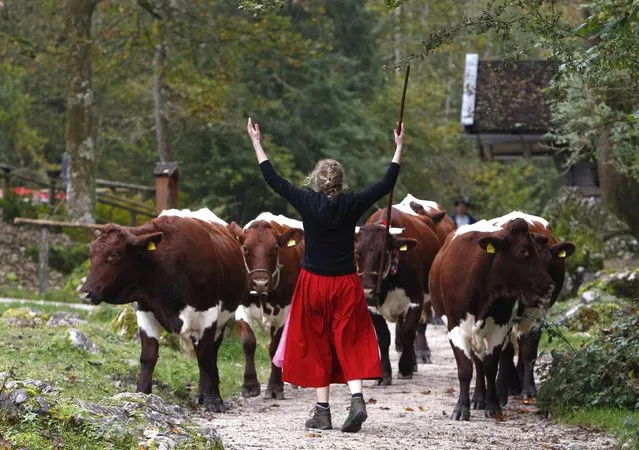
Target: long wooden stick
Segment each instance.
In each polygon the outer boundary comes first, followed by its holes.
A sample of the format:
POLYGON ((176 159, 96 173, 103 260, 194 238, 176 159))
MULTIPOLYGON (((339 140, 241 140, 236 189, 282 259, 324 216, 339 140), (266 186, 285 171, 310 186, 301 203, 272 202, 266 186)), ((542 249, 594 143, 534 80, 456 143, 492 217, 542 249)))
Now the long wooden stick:
MULTIPOLYGON (((381 288, 383 280, 383 273, 386 263, 385 259, 390 241, 391 214, 392 208, 394 187, 392 188, 389 194, 389 199, 386 214, 386 222, 385 245, 380 260, 380 265, 378 273, 378 277, 376 291, 377 295, 381 295, 381 288)), ((397 127, 397 134, 400 134, 402 127, 406 95, 410 69, 410 64, 408 64, 406 69, 400 107, 399 116, 397 127)))
POLYGON ((100 229, 104 227, 104 225, 98 224, 86 224, 71 222, 66 222, 47 220, 42 220, 23 218, 18 217, 14 219, 14 224, 19 225, 23 224, 28 225, 34 225, 44 227, 60 227, 77 228, 96 229, 100 229))

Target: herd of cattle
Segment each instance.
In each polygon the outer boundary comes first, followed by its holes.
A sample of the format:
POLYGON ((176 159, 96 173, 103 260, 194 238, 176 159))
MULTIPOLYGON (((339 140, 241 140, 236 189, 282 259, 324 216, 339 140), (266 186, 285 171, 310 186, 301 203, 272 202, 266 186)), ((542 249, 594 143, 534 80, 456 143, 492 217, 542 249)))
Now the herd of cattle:
MULTIPOLYGON (((484 409, 487 417, 494 416, 513 394, 535 395, 533 372, 540 336, 536 323, 540 314, 554 303, 564 282, 565 258, 575 251, 571 243, 557 241, 545 219, 517 212, 457 229, 440 204, 408 196, 393 208, 388 236, 380 210, 371 216, 364 226, 356 228, 355 257, 379 343, 383 372, 382 386, 392 384, 392 370, 389 357, 390 333, 387 322, 396 322, 396 346, 400 353, 398 378, 411 378, 419 363, 431 363, 425 331, 428 321, 445 320, 458 371, 460 394, 452 416, 453 420, 470 420, 470 385, 474 364, 477 376, 472 403, 473 409, 484 409), (515 344, 519 349, 518 364, 514 364, 515 344), (387 265, 379 272, 382 255, 387 265), (377 292, 378 278, 382 277, 381 292, 377 292)), ((161 328, 178 335, 197 358, 200 375, 196 402, 218 412, 225 408, 220 394, 217 355, 226 327, 233 314, 238 325, 246 361, 242 393, 246 398, 261 395, 254 360, 256 340, 251 324, 258 323, 271 337, 269 352, 273 358, 279 342, 300 268, 304 245, 302 222, 264 212, 243 227, 224 222, 206 208, 198 211, 168 210, 141 227, 126 227, 110 224, 101 229, 91 247, 91 269, 82 290, 92 303, 124 304, 136 300, 141 352, 137 391, 151 393, 153 371, 157 361, 161 328)), ((272 364, 265 397, 281 399, 284 393, 281 370, 272 364)))

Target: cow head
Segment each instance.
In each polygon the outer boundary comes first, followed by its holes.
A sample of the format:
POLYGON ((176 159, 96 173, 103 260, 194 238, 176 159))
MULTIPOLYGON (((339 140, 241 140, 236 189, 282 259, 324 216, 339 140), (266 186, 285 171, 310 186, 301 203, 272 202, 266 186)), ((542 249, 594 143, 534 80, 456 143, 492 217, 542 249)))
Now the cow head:
POLYGON ((367 224, 360 228, 356 235, 355 248, 355 255, 358 273, 362 281, 365 293, 368 300, 372 300, 378 296, 376 290, 379 277, 384 277, 387 271, 383 269, 380 275, 380 261, 383 254, 385 259, 385 267, 389 267, 391 254, 386 254, 391 250, 395 249, 401 252, 408 251, 414 248, 418 242, 414 239, 406 238, 387 234, 385 226, 378 224, 367 224), (390 239, 390 245, 387 245, 387 239, 390 239))
POLYGON ((431 213, 427 212, 425 208, 421 204, 414 201, 411 201, 409 205, 414 212, 419 215, 430 218, 435 225, 442 221, 446 216, 446 211, 434 211, 431 213))
POLYGON ((545 306, 549 301, 554 289, 554 283, 549 273, 549 269, 555 257, 565 257, 575 249, 571 243, 563 243, 551 246, 547 246, 547 239, 529 233, 528 224, 524 219, 518 218, 507 223, 502 231, 479 238, 479 246, 492 257, 491 274, 491 279, 487 287, 493 296, 516 297, 527 307, 545 306))
POLYGON ((151 261, 153 253, 160 244, 163 238, 163 233, 159 232, 136 235, 118 225, 109 224, 101 230, 96 231, 96 240, 91 244, 90 257, 91 265, 86 281, 81 290, 93 304, 98 304, 103 301, 114 304, 124 304, 134 300, 130 296, 139 284, 143 269, 151 261))
POLYGON ((279 252, 281 248, 295 247, 303 242, 304 236, 303 230, 295 228, 279 233, 266 221, 255 221, 245 230, 234 222, 228 225, 228 228, 241 244, 245 263, 248 274, 249 289, 253 294, 266 295, 277 287, 279 280, 279 252))

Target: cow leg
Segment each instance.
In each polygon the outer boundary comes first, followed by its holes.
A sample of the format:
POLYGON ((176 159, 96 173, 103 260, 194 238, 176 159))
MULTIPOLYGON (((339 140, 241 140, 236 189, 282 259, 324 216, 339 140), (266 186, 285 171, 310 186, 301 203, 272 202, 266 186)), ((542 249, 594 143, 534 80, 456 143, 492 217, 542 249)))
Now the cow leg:
POLYGON ((502 411, 497 394, 496 385, 496 380, 501 350, 501 345, 495 347, 492 353, 486 354, 483 363, 486 380, 486 403, 485 416, 488 418, 492 418, 502 411))
POLYGON ((195 347, 196 351, 200 374, 199 391, 198 396, 200 396, 207 411, 220 412, 224 412, 226 409, 220 394, 219 387, 220 379, 217 364, 217 360, 219 348, 223 339, 223 328, 216 333, 217 324, 215 323, 205 330, 202 337, 195 347))
POLYGON ((475 383, 475 388, 471 402, 472 409, 484 410, 486 407, 486 389, 485 376, 483 362, 475 355, 473 355, 473 359, 475 364, 476 374, 475 383))
POLYGON ((395 349, 398 354, 402 352, 402 345, 401 340, 397 337, 401 335, 403 326, 403 317, 400 317, 396 323, 395 328, 395 349))
POLYGON ((387 386, 392 384, 392 367, 390 361, 389 354, 390 342, 391 338, 389 329, 385 319, 382 315, 370 311, 371 316, 377 336, 383 372, 383 378, 378 381, 378 385, 382 385, 387 386))
POLYGON ((141 345, 141 352, 140 361, 141 367, 138 379, 137 392, 148 394, 152 393, 152 381, 154 369, 157 362, 159 351, 159 343, 157 339, 153 337, 149 337, 143 329, 139 329, 139 333, 141 345))
POLYGON ((538 348, 541 337, 541 330, 538 328, 532 328, 521 341, 520 352, 520 356, 523 360, 523 370, 522 395, 524 399, 529 399, 535 397, 536 393, 536 389, 534 377, 534 369, 538 353, 538 348))
POLYGON ((282 336, 283 326, 281 327, 272 332, 271 343, 270 341, 269 351, 271 362, 271 371, 265 395, 265 399, 273 399, 280 400, 284 399, 284 387, 282 379, 282 369, 274 365, 272 361, 277 349, 282 336))
POLYGON ((236 321, 240 328, 240 341, 241 341, 245 358, 245 362, 244 381, 242 387, 242 396, 245 398, 255 397, 259 396, 261 390, 259 382, 257 377, 254 358, 256 347, 256 337, 250 325, 247 321, 241 319, 236 321))
POLYGON ((405 316, 404 324, 402 328, 402 332, 399 338, 402 340, 402 352, 399 361, 399 371, 398 378, 403 379, 411 379, 413 375, 413 370, 415 363, 415 339, 417 326, 421 316, 421 304, 411 303, 409 308, 405 316))
POLYGON ((514 362, 514 346, 511 339, 508 338, 500 354, 499 370, 497 380, 497 390, 500 403, 502 407, 507 404, 509 395, 518 395, 521 391, 519 377, 514 362))
MULTIPOLYGON (((473 364, 471 360, 462 349, 456 347, 454 339, 449 339, 456 359, 460 389, 459 397, 451 418, 453 420, 470 420, 470 396, 469 392, 470 388, 470 383, 472 379, 473 369, 473 364)), ((467 350, 470 354, 470 344, 467 350)))
POLYGON ((419 363, 428 364, 432 364, 431 356, 431 352, 427 342, 426 336, 427 322, 421 323, 421 321, 417 326, 417 330, 415 340, 415 349, 417 361, 419 363))

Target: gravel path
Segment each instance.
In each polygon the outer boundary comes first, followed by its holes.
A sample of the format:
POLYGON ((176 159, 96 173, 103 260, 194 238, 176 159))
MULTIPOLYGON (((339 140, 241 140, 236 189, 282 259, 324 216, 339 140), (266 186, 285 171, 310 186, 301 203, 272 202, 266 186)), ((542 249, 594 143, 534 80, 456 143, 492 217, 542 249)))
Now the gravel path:
MULTIPOLYGON (((471 411, 471 422, 453 422, 449 418, 457 398, 458 384, 454 359, 443 326, 429 326, 428 333, 434 364, 419 366, 419 372, 410 380, 394 380, 394 385, 387 387, 376 387, 369 383, 364 387, 369 417, 361 432, 354 434, 341 433, 339 429, 347 415, 350 398, 346 385, 332 387, 331 404, 333 425, 337 430, 318 432, 305 430, 303 424, 314 402, 314 390, 285 388, 286 401, 265 401, 260 397, 247 400, 235 398, 229 400, 231 408, 229 412, 208 417, 214 421, 226 449, 422 449, 540 449, 557 450, 616 449, 619 445, 614 438, 581 428, 558 425, 535 414, 535 407, 511 400, 504 412, 503 422, 484 418, 483 411, 471 411)), ((396 372, 397 355, 392 353, 393 365, 396 372)))

